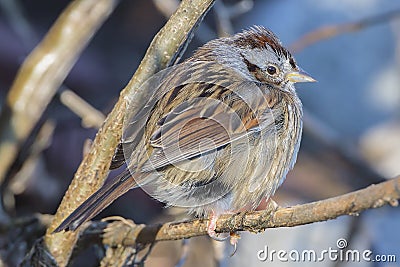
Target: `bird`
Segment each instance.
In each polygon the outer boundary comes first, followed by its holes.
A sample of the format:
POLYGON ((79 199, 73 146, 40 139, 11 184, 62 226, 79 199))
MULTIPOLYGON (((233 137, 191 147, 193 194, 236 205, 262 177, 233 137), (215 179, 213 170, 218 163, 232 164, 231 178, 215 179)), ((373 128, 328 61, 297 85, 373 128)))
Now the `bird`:
POLYGON ((140 187, 153 197, 169 206, 185 207, 189 214, 209 218, 207 229, 209 236, 218 240, 222 238, 215 231, 217 219, 221 214, 255 210, 263 199, 270 199, 295 164, 301 141, 303 112, 301 101, 296 92, 295 83, 317 81, 298 66, 294 58, 273 32, 262 26, 253 26, 232 36, 211 40, 195 51, 193 55, 181 63, 157 73, 142 85, 149 93, 148 99, 136 114, 131 114, 128 103, 121 142, 116 149, 110 168, 115 169, 125 164, 126 168, 121 174, 111 179, 73 211, 54 231, 73 230, 94 217, 119 197, 134 188, 140 187))

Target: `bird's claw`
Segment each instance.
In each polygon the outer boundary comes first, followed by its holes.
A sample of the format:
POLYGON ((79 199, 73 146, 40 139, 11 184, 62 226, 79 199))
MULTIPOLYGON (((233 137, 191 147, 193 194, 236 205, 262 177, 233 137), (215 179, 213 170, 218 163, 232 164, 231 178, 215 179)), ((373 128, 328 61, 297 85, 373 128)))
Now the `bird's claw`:
POLYGON ((240 239, 240 235, 236 232, 231 232, 230 235, 230 244, 234 247, 233 251, 230 256, 232 257, 236 253, 237 249, 238 240, 240 239))

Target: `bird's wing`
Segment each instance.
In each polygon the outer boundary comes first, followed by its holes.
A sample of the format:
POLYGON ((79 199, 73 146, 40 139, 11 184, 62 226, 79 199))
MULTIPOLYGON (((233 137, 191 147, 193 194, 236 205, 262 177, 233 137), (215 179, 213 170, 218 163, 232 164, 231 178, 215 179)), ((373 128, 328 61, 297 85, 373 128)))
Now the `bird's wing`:
MULTIPOLYGON (((244 93, 240 94, 240 90, 237 87, 248 85, 248 83, 237 83, 239 84, 229 86, 235 90, 230 90, 219 85, 211 85, 217 88, 211 90, 218 95, 218 90, 225 91, 218 99, 207 97, 202 97, 191 99, 180 104, 159 120, 158 125, 150 138, 150 145, 154 148, 146 164, 142 167, 142 171, 147 171, 164 167, 168 165, 178 163, 185 160, 198 157, 217 150, 237 140, 243 145, 243 143, 249 142, 250 135, 266 129, 275 130, 275 121, 270 104, 277 102, 276 95, 270 93, 270 91, 262 90, 256 86, 253 89, 259 90, 260 94, 255 93, 253 97, 245 99, 244 93)), ((210 89, 210 84, 190 84, 189 88, 201 91, 204 88, 210 89)))

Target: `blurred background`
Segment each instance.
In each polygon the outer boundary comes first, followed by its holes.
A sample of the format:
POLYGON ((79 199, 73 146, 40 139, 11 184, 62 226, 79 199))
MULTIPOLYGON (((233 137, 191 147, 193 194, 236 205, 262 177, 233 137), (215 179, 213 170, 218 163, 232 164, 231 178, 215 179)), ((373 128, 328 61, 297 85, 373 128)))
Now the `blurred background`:
MULTIPOLYGON (((198 29, 184 56, 189 57, 195 49, 210 40, 222 35, 231 34, 256 24, 270 28, 293 53, 299 65, 319 81, 314 84, 299 84, 297 88, 305 109, 305 130, 297 164, 273 199, 283 207, 327 198, 356 190, 400 175, 400 2, 391 0, 279 0, 230 0, 217 2, 198 29)), ((27 142, 13 166, 2 189, 3 207, 0 223, 4 223, 8 217, 31 215, 35 213, 54 214, 82 158, 86 139, 93 139, 97 130, 96 126, 82 125, 82 119, 73 112, 65 99, 72 91, 99 111, 99 118, 110 111, 139 63, 153 37, 166 21, 179 2, 167 0, 133 0, 120 2, 117 8, 94 37, 83 53, 41 118, 43 140, 33 157, 26 155, 33 142, 27 142)), ((396 255, 397 262, 353 262, 325 261, 323 266, 400 266, 400 213, 398 208, 388 206, 331 221, 292 228, 272 229, 262 234, 243 233, 235 256, 228 257, 232 247, 212 242, 204 237, 181 241, 160 243, 149 257, 145 266, 290 266, 294 261, 283 262, 276 259, 259 260, 256 253, 262 249, 291 251, 337 249, 337 239, 345 238, 349 249, 372 250, 374 255, 396 255)), ((70 1, 35 0, 0 0, 0 106, 4 104, 7 93, 23 60, 41 39, 70 1)), ((119 214, 140 223, 171 220, 172 213, 140 190, 132 190, 100 214, 98 218, 119 214)), ((0 226, 0 257, 6 265, 12 266, 19 261, 31 244, 17 245, 15 233, 9 234, 0 226)), ((95 249, 91 248, 77 257, 74 266, 98 266, 95 249)), ((295 262, 299 267, 321 264, 317 262, 295 262)))

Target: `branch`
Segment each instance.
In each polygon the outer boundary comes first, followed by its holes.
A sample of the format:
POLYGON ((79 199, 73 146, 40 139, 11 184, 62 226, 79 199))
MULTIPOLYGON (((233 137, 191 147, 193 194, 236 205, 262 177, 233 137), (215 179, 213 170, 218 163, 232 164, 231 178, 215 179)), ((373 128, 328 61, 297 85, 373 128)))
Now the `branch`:
MULTIPOLYGON (((344 215, 357 215, 364 210, 381 207, 388 204, 394 207, 398 207, 398 199, 400 199, 400 177, 353 192, 324 200, 291 207, 270 209, 259 211, 240 213, 233 215, 224 215, 219 218, 217 222, 216 232, 226 232, 247 231, 256 233, 261 232, 269 228, 290 227, 331 220, 344 215)), ((125 220, 121 220, 107 224, 102 224, 94 223, 94 227, 100 227, 99 233, 103 233, 103 244, 115 247, 120 245, 129 246, 152 243, 156 241, 176 240, 198 236, 207 235, 207 226, 208 220, 198 219, 184 222, 172 222, 156 225, 136 225, 125 220)), ((92 234, 96 231, 90 226, 82 233, 92 234)))
POLYGON ((124 116, 126 103, 125 96, 129 95, 133 102, 130 106, 130 112, 136 113, 146 97, 146 92, 142 89, 141 91, 140 85, 152 75, 162 69, 174 63, 183 51, 192 35, 193 30, 211 7, 215 0, 186 0, 181 3, 179 8, 155 37, 152 42, 136 72, 126 87, 121 93, 120 97, 114 108, 108 116, 102 127, 97 134, 90 151, 84 158, 75 175, 55 215, 52 223, 47 230, 45 238, 45 244, 60 266, 64 266, 67 264, 78 235, 74 232, 67 232, 55 234, 51 234, 61 221, 102 185, 107 175, 112 156, 121 137, 122 122, 124 116))
POLYGON ((103 123, 105 119, 103 113, 96 109, 78 95, 71 90, 67 89, 60 93, 60 101, 73 112, 77 115, 82 119, 82 126, 86 128, 94 128, 99 129, 103 123))
MULTIPOLYGON (((343 215, 357 215, 364 210, 381 207, 387 204, 397 208, 400 197, 400 175, 397 178, 353 192, 333 198, 292 207, 269 208, 266 210, 221 216, 217 222, 217 232, 247 231, 254 232, 262 232, 268 228, 291 227, 334 219, 343 215)), ((183 222, 172 222, 154 225, 135 225, 132 221, 121 218, 112 217, 104 220, 87 223, 80 228, 80 238, 76 253, 93 244, 105 245, 109 248, 131 248, 128 252, 137 254, 141 250, 146 248, 145 244, 153 244, 158 241, 175 240, 203 235, 207 235, 207 226, 208 220, 194 220, 183 222)), ((37 228, 40 229, 49 225, 51 221, 51 215, 36 215, 32 217, 21 218, 12 221, 6 225, 0 225, 0 233, 5 235, 14 229, 24 229, 28 227, 34 222, 38 222, 37 228)), ((32 262, 32 258, 36 259, 34 254, 38 254, 40 262, 44 262, 49 266, 52 261, 51 256, 43 257, 47 253, 39 241, 24 261, 28 267, 32 262)), ((113 259, 106 257, 107 262, 113 259)), ((125 253, 124 249, 118 252, 125 253)))
POLYGON ((54 95, 84 48, 99 27, 113 10, 116 0, 76 0, 64 11, 45 37, 26 59, 20 69, 7 97, 7 101, 3 108, 0 118, 0 164, 0 184, 3 180, 9 168, 14 161, 21 145, 28 137, 54 95), (84 17, 85 23, 81 23, 84 17))
POLYGON ((335 25, 330 25, 319 28, 305 35, 293 44, 288 49, 294 53, 298 53, 305 48, 315 43, 319 42, 323 40, 332 38, 339 35, 346 33, 359 31, 365 28, 395 19, 400 17, 400 10, 395 10, 386 13, 370 17, 354 22, 335 25))

